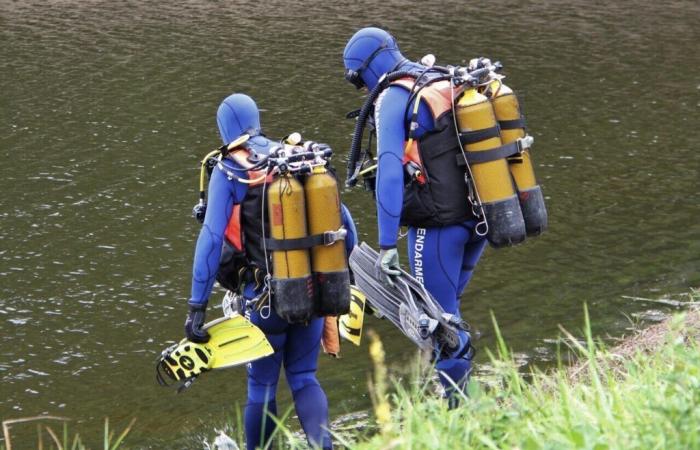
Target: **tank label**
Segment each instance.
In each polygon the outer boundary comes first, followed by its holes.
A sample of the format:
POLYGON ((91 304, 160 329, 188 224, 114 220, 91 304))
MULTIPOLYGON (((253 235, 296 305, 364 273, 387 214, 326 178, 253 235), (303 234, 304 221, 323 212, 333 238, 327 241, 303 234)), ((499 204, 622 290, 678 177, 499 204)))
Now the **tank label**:
POLYGON ((282 205, 280 204, 273 204, 271 210, 272 208, 271 215, 271 221, 273 226, 282 226, 283 224, 283 214, 282 205))
POLYGON ((416 228, 416 239, 414 245, 414 277, 422 284, 424 283, 423 274, 423 261, 422 254, 424 247, 426 232, 426 228, 416 228))

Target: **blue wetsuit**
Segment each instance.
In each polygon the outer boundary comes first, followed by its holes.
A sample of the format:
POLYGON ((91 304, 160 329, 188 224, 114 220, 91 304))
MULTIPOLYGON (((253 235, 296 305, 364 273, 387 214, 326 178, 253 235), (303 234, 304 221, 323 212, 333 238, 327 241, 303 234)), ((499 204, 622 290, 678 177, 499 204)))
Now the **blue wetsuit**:
MULTIPOLYGON (((297 414, 309 441, 323 448, 331 448, 330 436, 327 430, 328 408, 326 396, 316 377, 317 363, 324 318, 315 318, 308 325, 290 324, 279 317, 273 310, 264 309, 260 311, 246 311, 250 320, 264 332, 275 351, 273 355, 254 361, 248 365, 248 398, 244 413, 247 447, 253 449, 267 441, 274 428, 274 422, 266 418, 265 411, 272 416, 276 415, 276 390, 281 368, 284 364, 286 378, 292 392, 297 414)), ((213 286, 219 263, 224 232, 232 211, 233 205, 241 202, 247 190, 246 184, 228 179, 221 170, 214 169, 209 186, 207 215, 197 242, 194 260, 191 303, 206 302, 213 286)), ((347 208, 343 205, 343 221, 348 233, 346 245, 348 253, 355 244, 356 230, 347 208)), ((255 291, 253 285, 249 283, 244 290, 244 298, 249 299, 256 297, 261 291, 255 291)), ((232 161, 224 161, 231 168, 240 168, 232 161)), ((245 178, 244 172, 239 173, 245 178)))
MULTIPOLYGON (((309 441, 312 445, 324 448, 333 448, 328 430, 328 409, 327 398, 316 377, 317 362, 324 319, 316 318, 306 325, 295 324, 291 325, 282 319, 270 307, 261 311, 245 311, 250 320, 264 332, 276 353, 248 364, 248 390, 244 418, 247 449, 254 449, 268 441, 275 425, 268 415, 276 416, 276 390, 282 364, 293 396, 297 414, 309 441)), ((215 168, 209 182, 207 211, 195 250, 191 297, 189 302, 194 305, 206 304, 212 289, 218 269, 225 229, 231 216, 233 205, 241 203, 247 192, 247 185, 235 180, 229 180, 222 170, 215 168)), ((225 108, 226 100, 219 109, 219 127, 224 143, 232 142, 245 127, 236 125, 231 132, 226 125, 239 119, 237 115, 225 108)), ((343 223, 348 233, 345 243, 348 254, 355 244, 356 232, 354 224, 347 208, 342 204, 343 223)), ((247 178, 247 173, 232 160, 223 160, 224 164, 243 178, 247 178)), ((253 285, 247 284, 242 295, 247 299, 255 298, 261 291, 255 291, 253 285)), ((254 146, 258 142, 264 147, 265 137, 255 136, 248 142, 254 146)))
MULTIPOLYGON (((448 313, 459 315, 459 297, 471 278, 474 269, 486 245, 486 240, 474 234, 475 221, 466 221, 459 224, 428 228, 409 228, 408 239, 408 251, 411 270, 448 313)), ((391 248, 396 246, 403 201, 404 168, 403 163, 406 127, 409 122, 413 104, 407 110, 406 106, 409 99, 409 92, 402 87, 391 86, 381 93, 375 105, 375 122, 377 133, 378 159, 378 169, 376 191, 380 248, 391 248)), ((450 394, 453 382, 459 384, 465 381, 471 367, 471 360, 460 354, 464 348, 452 355, 458 357, 438 360, 437 365, 442 383, 450 394)), ((418 111, 416 139, 434 128, 434 121, 429 108, 422 100, 418 111)), ((422 69, 415 63, 403 62, 396 70, 422 69)), ((469 336, 463 332, 462 337, 464 345, 468 345, 469 336)))

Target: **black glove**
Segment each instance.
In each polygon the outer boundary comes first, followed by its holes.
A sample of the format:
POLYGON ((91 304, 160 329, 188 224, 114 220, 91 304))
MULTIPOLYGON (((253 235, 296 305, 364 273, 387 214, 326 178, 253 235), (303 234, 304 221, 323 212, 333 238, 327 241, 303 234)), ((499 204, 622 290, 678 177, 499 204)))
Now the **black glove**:
POLYGON ((185 323, 185 334, 188 340, 197 343, 205 343, 209 341, 210 337, 207 331, 202 329, 205 319, 206 304, 200 305, 191 305, 190 303, 188 316, 185 323))

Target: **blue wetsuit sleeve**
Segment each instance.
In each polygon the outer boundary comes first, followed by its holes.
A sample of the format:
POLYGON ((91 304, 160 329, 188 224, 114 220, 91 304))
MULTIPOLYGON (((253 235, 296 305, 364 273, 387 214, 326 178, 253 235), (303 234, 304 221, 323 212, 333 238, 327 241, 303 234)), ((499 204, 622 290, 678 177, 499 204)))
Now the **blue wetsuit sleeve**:
MULTIPOLYGON (((245 184, 228 179, 220 169, 214 168, 208 190, 208 201, 205 219, 197 241, 194 257, 191 295, 189 303, 193 305, 199 305, 206 304, 211 293, 218 269, 225 231, 232 212, 233 205, 239 203, 245 195, 247 188, 245 184)), ((245 172, 239 172, 242 176, 245 172)))
POLYGON ((353 219, 348 208, 343 204, 341 202, 341 214, 343 225, 347 231, 347 234, 345 239, 346 253, 349 256, 352 250, 357 243, 358 239, 356 227, 353 219))
MULTIPOLYGON (((377 100, 375 118, 375 125, 377 130, 378 164, 377 182, 376 189, 379 242, 380 248, 390 248, 395 247, 399 232, 401 212, 403 205, 403 196, 404 178, 403 161, 406 132, 407 116, 410 120, 411 109, 406 107, 409 97, 409 91, 397 86, 392 86, 383 92, 377 100)), ((434 129, 434 121, 429 108, 425 103, 420 102, 417 119, 418 126, 415 132, 415 138, 420 138, 425 132, 434 129)))
POLYGON ((388 248, 395 247, 399 231, 399 225, 403 201, 403 159, 405 134, 404 115, 409 93, 403 89, 396 87, 390 87, 379 96, 375 110, 375 122, 377 133, 377 145, 378 163, 376 187, 376 199, 379 239, 380 248, 388 248))

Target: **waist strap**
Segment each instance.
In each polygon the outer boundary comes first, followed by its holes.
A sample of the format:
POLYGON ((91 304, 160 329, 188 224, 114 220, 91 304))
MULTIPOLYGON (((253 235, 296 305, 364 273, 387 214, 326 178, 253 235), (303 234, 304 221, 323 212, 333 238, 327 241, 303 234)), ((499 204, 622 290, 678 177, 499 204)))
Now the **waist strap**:
POLYGON ((500 129, 498 125, 484 129, 474 131, 464 132, 459 132, 459 137, 462 144, 470 144, 479 142, 490 138, 499 137, 500 135, 500 129))
POLYGON ((458 133, 459 143, 455 137, 454 127, 446 127, 438 132, 430 133, 425 135, 419 140, 421 148, 435 148, 435 154, 441 154, 450 151, 459 151, 460 147, 460 141, 462 146, 479 142, 492 138, 500 136, 500 129, 497 124, 496 126, 480 130, 458 133))
MULTIPOLYGON (((481 151, 471 152, 468 151, 464 153, 468 162, 471 164, 477 164, 484 163, 518 155, 530 148, 535 139, 531 136, 527 135, 511 143, 500 146, 493 149, 481 151)), ((456 157, 457 166, 465 166, 464 156, 459 153, 456 157)))
POLYGON ((299 238, 285 239, 276 239, 270 238, 265 240, 266 249, 273 251, 285 251, 307 249, 318 246, 325 245, 331 245, 340 240, 344 240, 347 234, 347 230, 342 227, 335 231, 327 231, 323 233, 308 236, 299 238))

